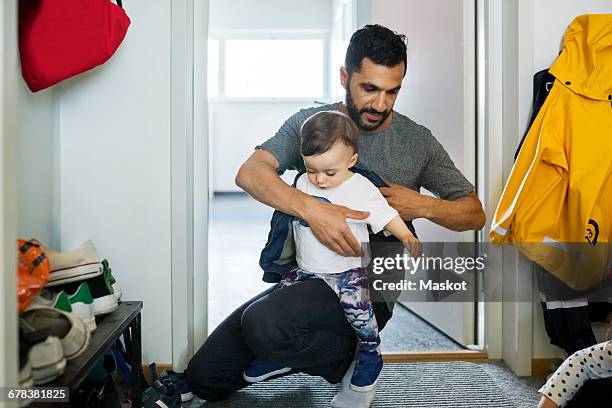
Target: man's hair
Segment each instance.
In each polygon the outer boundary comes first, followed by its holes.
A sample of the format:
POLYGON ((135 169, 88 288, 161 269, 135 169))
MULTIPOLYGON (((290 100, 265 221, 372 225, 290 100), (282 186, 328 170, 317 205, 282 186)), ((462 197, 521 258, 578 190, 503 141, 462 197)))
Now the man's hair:
POLYGON ((388 67, 393 67, 403 62, 404 64, 404 76, 406 72, 407 57, 406 50, 406 36, 395 32, 381 25, 376 24, 374 25, 367 25, 355 32, 351 38, 347 50, 345 60, 345 67, 350 75, 354 72, 359 72, 361 68, 363 59, 367 58, 377 65, 382 65, 388 67))
POLYGON ((310 116, 303 124, 300 131, 301 141, 301 154, 304 156, 311 156, 325 153, 331 149, 338 142, 342 143, 353 148, 354 152, 357 153, 359 146, 359 130, 353 121, 346 115, 337 111, 321 111, 310 116))

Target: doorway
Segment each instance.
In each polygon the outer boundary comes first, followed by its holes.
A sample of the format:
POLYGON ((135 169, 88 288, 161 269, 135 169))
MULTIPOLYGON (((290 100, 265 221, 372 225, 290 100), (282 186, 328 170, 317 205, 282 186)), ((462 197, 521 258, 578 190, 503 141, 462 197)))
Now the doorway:
MULTIPOLYGON (((458 168, 473 182, 475 175, 475 80, 474 63, 475 11, 473 2, 448 0, 442 4, 426 5, 416 1, 319 1, 259 2, 256 10, 251 2, 231 3, 211 0, 209 16, 209 110, 210 182, 208 324, 209 334, 235 308, 268 287, 261 279, 261 271, 257 265, 259 254, 266 241, 272 210, 243 193, 234 185, 234 177, 242 163, 259 143, 272 136, 285 119, 302 108, 343 100, 344 94, 339 85, 338 74, 350 36, 356 28, 371 22, 382 24, 407 35, 409 68, 396 109, 429 128, 450 153, 458 168), (432 20, 442 18, 453 30, 453 38, 436 36, 432 20), (445 70, 440 61, 447 61, 452 55, 452 64, 445 70), (435 113, 446 111, 444 122, 435 113), (244 75, 244 65, 249 67, 249 75, 244 75), (303 84, 294 78, 309 78, 303 84), (295 65, 305 69, 295 73, 295 65)), ((381 334, 384 352, 390 353, 462 350, 476 341, 476 313, 475 302, 461 303, 460 307, 452 303, 398 302, 389 325, 381 334)), ((415 225, 423 241, 474 242, 474 233, 457 234, 449 232, 420 219, 415 225)), ((286 173, 282 178, 289 184, 295 175, 286 173)))

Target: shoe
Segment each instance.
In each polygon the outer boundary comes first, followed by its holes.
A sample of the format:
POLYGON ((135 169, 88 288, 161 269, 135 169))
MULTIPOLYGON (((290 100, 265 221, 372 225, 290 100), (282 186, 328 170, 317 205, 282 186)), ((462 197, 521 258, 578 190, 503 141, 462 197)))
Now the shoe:
MULTIPOLYGON (((85 281, 89 287, 90 293, 93 298, 94 315, 96 316, 110 313, 115 311, 119 307, 115 296, 109 289, 103 275, 99 275, 95 277, 90 278, 85 281)), ((76 293, 83 282, 74 282, 63 285, 58 288, 67 292, 68 293, 76 293)))
POLYGON ((331 408, 369 408, 376 394, 376 390, 375 388, 367 392, 361 392, 353 391, 350 387, 351 378, 354 371, 355 361, 353 361, 341 381, 340 391, 335 395, 331 402, 331 408))
POLYGON ((23 339, 20 334, 19 345, 19 360, 20 366, 19 375, 19 387, 30 388, 33 386, 33 381, 32 366, 29 358, 29 354, 32 346, 23 339))
POLYGON ((184 373, 180 373, 170 370, 164 370, 159 376, 161 381, 164 385, 173 384, 181 396, 181 401, 185 402, 189 401, 193 399, 193 394, 190 390, 187 384, 186 377, 184 373))
POLYGON ((92 242, 88 240, 75 250, 61 252, 45 247, 44 251, 49 260, 50 268, 50 274, 47 286, 52 286, 61 285, 70 282, 81 281, 102 274, 102 267, 94 246, 92 242))
POLYGON ((109 264, 108 260, 104 259, 102 262, 103 273, 105 280, 110 288, 110 290, 115 296, 118 302, 122 295, 122 290, 118 283, 112 274, 112 271, 109 264))
POLYGON ((68 313, 72 313, 73 311, 68 295, 63 291, 56 292, 46 288, 43 288, 39 295, 32 301, 31 305, 40 305, 55 309, 57 309, 68 313))
POLYGON ((71 393, 70 398, 69 406, 72 407, 109 408, 121 408, 119 393, 112 376, 108 375, 100 381, 95 381, 85 380, 75 392, 71 393))
POLYGON ((243 376, 244 380, 250 383, 253 383, 263 381, 271 377, 289 372, 292 369, 289 367, 284 367, 280 365, 268 363, 256 358, 246 370, 244 371, 243 376))
MULTIPOLYGON (((39 385, 49 382, 62 375, 66 365, 66 361, 60 340, 55 336, 48 335, 48 330, 36 328, 20 317, 19 324, 20 360, 26 358, 30 366, 33 384, 39 385)), ((27 384, 27 372, 20 372, 20 380, 27 384)))
POLYGON ((143 408, 177 408, 181 407, 181 396, 176 387, 171 383, 166 385, 156 379, 152 384, 143 394, 143 408))
POLYGON ((359 352, 357 355, 357 361, 351 379, 350 387, 353 391, 362 392, 368 392, 376 388, 376 384, 382 370, 383 364, 383 360, 381 355, 377 353, 359 352))
POLYGON ((86 407, 109 408, 121 408, 119 393, 114 381, 110 375, 100 384, 93 388, 85 405, 86 407))
POLYGON ((21 318, 32 330, 37 331, 44 337, 52 336, 57 337, 60 341, 62 346, 64 357, 68 360, 76 358, 85 351, 90 339, 90 334, 82 320, 70 313, 40 305, 32 305, 22 313, 21 318))
POLYGON ((54 336, 49 336, 43 341, 32 346, 29 355, 29 359, 32 367, 33 381, 34 385, 40 385, 52 381, 62 375, 66 366, 66 360, 61 342, 59 338, 54 336))
POLYGON ((41 292, 33 301, 31 305, 41 305, 63 311, 68 313, 72 313, 84 322, 89 332, 93 332, 96 328, 93 304, 93 299, 89 290, 88 284, 85 282, 79 285, 75 293, 71 295, 62 290, 58 292, 45 288, 41 292))
POLYGON ((85 324, 89 332, 93 332, 96 328, 94 301, 87 282, 83 282, 78 287, 76 291, 72 295, 68 295, 68 297, 73 313, 81 319, 85 324))

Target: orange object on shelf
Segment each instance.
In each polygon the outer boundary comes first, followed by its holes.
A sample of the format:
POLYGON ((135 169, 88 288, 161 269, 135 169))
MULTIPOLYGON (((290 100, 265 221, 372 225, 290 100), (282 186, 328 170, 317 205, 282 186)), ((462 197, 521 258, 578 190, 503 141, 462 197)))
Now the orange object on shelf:
POLYGON ((19 311, 24 311, 41 291, 49 279, 50 269, 49 262, 39 242, 35 240, 20 240, 18 242, 18 285, 17 290, 19 311))

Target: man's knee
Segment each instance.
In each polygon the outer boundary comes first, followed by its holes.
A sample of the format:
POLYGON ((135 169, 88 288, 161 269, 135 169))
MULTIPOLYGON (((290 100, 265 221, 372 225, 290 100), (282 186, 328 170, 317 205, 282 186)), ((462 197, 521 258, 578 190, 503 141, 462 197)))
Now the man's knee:
POLYGON ((255 302, 244 310, 242 317, 241 322, 244 339, 253 353, 260 358, 270 362, 275 362, 275 356, 282 352, 286 337, 285 329, 284 331, 285 322, 280 315, 278 317, 274 311, 269 309, 269 305, 264 302, 255 302))

